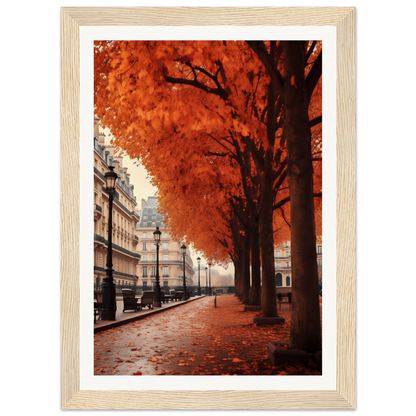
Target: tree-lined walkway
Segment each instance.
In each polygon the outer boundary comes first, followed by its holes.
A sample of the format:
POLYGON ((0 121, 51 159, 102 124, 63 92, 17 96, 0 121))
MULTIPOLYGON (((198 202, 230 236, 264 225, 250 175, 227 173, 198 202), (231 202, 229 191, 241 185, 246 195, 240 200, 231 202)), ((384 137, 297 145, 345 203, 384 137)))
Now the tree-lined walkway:
POLYGON ((285 324, 259 326, 253 323, 253 316, 259 312, 245 311, 241 302, 233 295, 217 296, 217 308, 214 307, 214 297, 207 297, 141 320, 95 334, 94 349, 94 375, 244 375, 322 374, 311 360, 307 366, 292 364, 272 367, 267 357, 266 344, 271 341, 289 342, 291 315, 291 311, 288 304, 283 304, 279 312, 286 320, 285 324))
POLYGON ((158 213, 163 215, 171 237, 190 246, 210 263, 221 265, 233 264, 235 269, 234 282, 237 296, 247 305, 260 306, 263 316, 270 318, 277 317, 275 289, 275 246, 290 241, 291 253, 290 260, 293 304, 289 341, 291 348, 314 352, 322 351, 319 304, 319 284, 316 249, 316 237, 322 234, 322 41, 313 40, 297 41, 167 41, 96 41, 94 45, 94 111, 102 126, 109 129, 114 137, 111 142, 117 154, 124 154, 144 166, 153 186, 158 188, 158 213))

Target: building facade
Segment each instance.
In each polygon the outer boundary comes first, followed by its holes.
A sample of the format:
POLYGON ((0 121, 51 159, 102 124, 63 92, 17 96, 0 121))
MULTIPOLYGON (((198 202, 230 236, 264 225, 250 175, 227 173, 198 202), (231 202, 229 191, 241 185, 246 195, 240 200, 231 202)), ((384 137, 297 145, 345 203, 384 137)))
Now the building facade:
MULTIPOLYGON (((276 287, 291 288, 292 284, 291 261, 291 253, 290 242, 286 242, 276 246, 275 249, 275 269, 276 287)), ((318 267, 318 278, 320 283, 322 283, 322 237, 317 235, 316 242, 317 263, 318 267)))
MULTIPOLYGON (((153 232, 159 227, 161 233, 161 243, 159 247, 159 276, 161 289, 179 287, 183 285, 183 258, 181 252, 181 243, 172 239, 166 231, 165 225, 163 222, 163 216, 157 212, 158 204, 158 197, 148 197, 148 200, 141 200, 140 221, 137 225, 136 232, 140 242, 137 247, 137 252, 141 257, 141 262, 137 265, 138 285, 142 285, 144 291, 147 286, 151 290, 154 286, 156 277, 157 255, 153 232)), ((185 258, 185 277, 187 286, 193 286, 195 273, 193 267, 193 262, 188 248, 185 258)))
POLYGON ((129 182, 129 174, 122 164, 122 158, 114 156, 114 149, 110 146, 105 146, 105 135, 99 132, 99 120, 95 118, 94 135, 94 289, 101 289, 102 280, 105 276, 107 256, 109 196, 105 189, 106 183, 104 174, 109 170, 109 166, 114 166, 114 170, 119 176, 116 183, 116 195, 113 201, 112 252, 114 284, 121 286, 133 286, 137 284, 137 267, 140 257, 136 250, 138 243, 138 238, 136 234, 136 226, 140 219, 136 211, 137 203, 133 191, 134 187, 129 182))

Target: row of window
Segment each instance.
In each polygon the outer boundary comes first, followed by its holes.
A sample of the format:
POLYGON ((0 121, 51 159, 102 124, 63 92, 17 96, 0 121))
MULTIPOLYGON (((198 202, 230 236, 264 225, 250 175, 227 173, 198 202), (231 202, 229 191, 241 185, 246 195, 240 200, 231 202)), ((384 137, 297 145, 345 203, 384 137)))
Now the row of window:
MULTIPOLYGON (((166 267, 163 267, 163 276, 168 276, 169 274, 169 269, 166 265, 166 267)), ((149 267, 145 266, 143 268, 143 277, 148 277, 148 268, 149 267)), ((151 266, 151 276, 156 276, 156 266, 151 266)))
MULTIPOLYGON (((322 267, 322 259, 317 259, 317 261, 318 267, 322 267)), ((275 267, 277 268, 281 267, 282 263, 281 262, 277 262, 275 267)), ((284 267, 288 268, 290 267, 289 264, 289 262, 286 262, 286 266, 284 267)))
MULTIPOLYGON (((148 283, 147 281, 143 281, 142 283, 143 289, 144 289, 148 287, 148 283)), ((168 287, 169 285, 167 281, 163 281, 163 285, 164 287, 168 287)))
MULTIPOLYGON (((281 252, 280 250, 276 250, 275 253, 275 257, 280 258, 281 258, 281 252)), ((319 245, 317 247, 317 254, 322 254, 322 247, 323 246, 319 245)), ((287 249, 286 254, 286 258, 290 257, 289 256, 289 252, 287 249)), ((282 256, 283 258, 283 255, 282 256)))
MULTIPOLYGON (((168 243, 162 243, 162 250, 168 250, 168 243)), ((143 251, 147 251, 147 243, 143 243, 143 251)), ((152 250, 156 250, 156 244, 153 243, 152 248, 152 250)))
POLYGON ((142 220, 145 221, 152 221, 150 220, 157 221, 155 220, 160 221, 162 220, 162 216, 159 214, 154 214, 152 215, 143 215, 142 220))
MULTIPOLYGON (((282 275, 281 273, 277 273, 275 277, 276 277, 276 286, 280 286, 279 287, 283 286, 283 282, 282 275)), ((286 276, 286 286, 290 286, 290 276, 286 276)))
MULTIPOLYGON (((163 254, 162 260, 164 261, 168 261, 168 256, 166 253, 164 256, 163 254)), ((148 256, 146 255, 142 255, 142 261, 146 261, 148 260, 148 256)), ((151 260, 154 261, 156 261, 156 255, 154 254, 151 255, 151 260)))

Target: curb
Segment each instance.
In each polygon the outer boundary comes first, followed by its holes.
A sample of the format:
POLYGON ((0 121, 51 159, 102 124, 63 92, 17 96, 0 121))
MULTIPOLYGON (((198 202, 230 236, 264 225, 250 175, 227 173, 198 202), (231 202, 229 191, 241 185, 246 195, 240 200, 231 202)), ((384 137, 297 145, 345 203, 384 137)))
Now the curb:
POLYGON ((94 327, 94 334, 102 331, 120 326, 136 321, 146 318, 149 316, 160 313, 191 302, 201 299, 205 298, 205 296, 199 297, 193 299, 189 299, 180 303, 175 304, 167 309, 162 307, 158 309, 154 309, 150 310, 144 314, 129 318, 118 321, 112 321, 109 323, 99 327, 94 327))

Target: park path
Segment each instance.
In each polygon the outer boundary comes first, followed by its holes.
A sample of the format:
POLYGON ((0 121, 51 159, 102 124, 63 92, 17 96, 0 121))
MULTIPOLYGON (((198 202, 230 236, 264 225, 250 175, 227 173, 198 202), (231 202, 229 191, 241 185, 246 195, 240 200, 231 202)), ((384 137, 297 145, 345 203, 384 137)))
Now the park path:
POLYGON ((233 295, 223 295, 216 298, 217 307, 214 306, 214 297, 205 297, 138 321, 100 332, 94 335, 94 375, 212 375, 275 374, 320 374, 313 365, 304 366, 288 365, 272 368, 267 358, 267 343, 271 341, 288 342, 290 327, 290 309, 287 303, 277 310, 287 321, 281 325, 253 325, 253 316, 259 312, 245 311, 240 301, 233 295))

